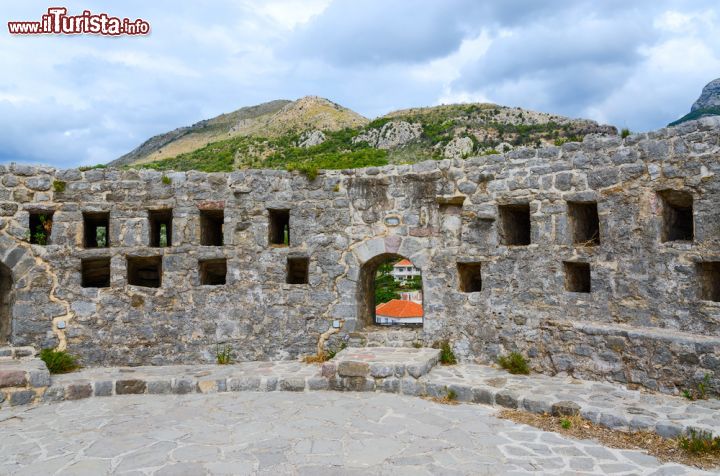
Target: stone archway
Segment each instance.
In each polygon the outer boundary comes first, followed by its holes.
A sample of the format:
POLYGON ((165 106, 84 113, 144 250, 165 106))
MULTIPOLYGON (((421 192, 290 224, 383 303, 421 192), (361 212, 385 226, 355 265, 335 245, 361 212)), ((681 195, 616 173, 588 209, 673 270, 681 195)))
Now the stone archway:
POLYGON ((13 284, 12 271, 7 266, 0 262, 0 345, 6 345, 10 343, 12 331, 12 315, 13 293, 13 284))
POLYGON ((377 255, 365 262, 360 269, 360 274, 358 282, 358 293, 357 302, 358 306, 357 313, 358 321, 361 327, 367 327, 376 325, 376 308, 375 295, 376 275, 380 265, 391 260, 395 260, 408 259, 401 254, 390 252, 386 252, 377 255))

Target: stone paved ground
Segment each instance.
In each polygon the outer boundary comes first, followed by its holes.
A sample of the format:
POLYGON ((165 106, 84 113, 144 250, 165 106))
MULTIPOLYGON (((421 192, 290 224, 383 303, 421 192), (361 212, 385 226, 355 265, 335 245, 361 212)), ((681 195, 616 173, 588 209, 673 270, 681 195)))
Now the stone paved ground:
POLYGON ((303 393, 269 393, 247 392, 204 395, 131 395, 29 407, 10 417, 0 417, 0 474, 34 475, 55 474, 99 475, 106 474, 200 475, 205 474, 389 475, 458 474, 476 475, 539 474, 702 475, 702 471, 674 464, 663 464, 640 452, 606 448, 594 442, 571 440, 537 429, 494 418, 492 408, 479 405, 444 405, 413 397, 383 394, 325 392, 303 393))
POLYGON ((475 400, 481 403, 493 403, 527 410, 536 413, 550 412, 552 402, 569 401, 578 404, 582 416, 592 421, 611 428, 653 430, 662 436, 674 437, 689 427, 718 432, 720 425, 720 400, 715 399, 691 401, 685 398, 628 389, 616 384, 540 374, 526 376, 509 374, 503 370, 483 365, 466 364, 451 366, 437 366, 426 377, 428 386, 456 388, 459 395, 468 393, 470 386, 475 400))
MULTIPOLYGON (((446 396, 448 389, 453 389, 459 400, 522 409, 537 413, 550 412, 554 403, 571 401, 576 404, 585 418, 613 429, 647 429, 667 437, 674 437, 690 427, 712 431, 717 434, 720 427, 720 401, 715 399, 692 401, 683 398, 628 389, 608 383, 534 374, 527 376, 513 376, 502 370, 488 366, 467 364, 434 367, 427 373, 428 362, 435 360, 437 351, 430 349, 389 349, 383 354, 379 349, 364 349, 361 353, 346 349, 334 359, 322 366, 297 362, 244 362, 226 366, 213 365, 118 368, 91 368, 63 375, 53 376, 51 386, 42 397, 46 401, 68 400, 125 393, 168 394, 202 393, 248 391, 300 391, 336 389, 371 390, 412 395, 446 396), (368 375, 349 379, 361 381, 353 386, 343 385, 334 379, 336 366, 339 375, 368 375), (407 357, 407 365, 398 363, 397 352, 416 352, 415 357, 407 357), (346 363, 361 362, 343 369, 343 356, 347 357, 346 363), (362 358, 371 354, 375 360, 362 358)), ((5 404, 0 412, 4 413, 13 408, 5 404)))

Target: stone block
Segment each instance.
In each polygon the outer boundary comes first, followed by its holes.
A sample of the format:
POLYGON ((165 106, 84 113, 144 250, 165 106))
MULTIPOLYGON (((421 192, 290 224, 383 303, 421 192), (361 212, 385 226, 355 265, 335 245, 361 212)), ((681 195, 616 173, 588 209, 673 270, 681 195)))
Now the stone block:
POLYGON ((36 394, 33 390, 22 390, 20 391, 13 392, 10 396, 9 402, 11 406, 15 406, 28 404, 32 402, 35 398, 36 394))
POLYGON ((80 399, 89 398, 93 394, 92 384, 89 382, 83 382, 81 383, 73 383, 66 386, 64 395, 66 400, 76 400, 80 399))
POLYGON ((462 402, 473 402, 473 391, 471 387, 467 385, 456 384, 452 384, 448 386, 448 391, 454 391, 456 395, 456 400, 462 402))
POLYGON ((524 398, 522 401, 522 407, 529 412, 538 414, 551 413, 552 411, 552 407, 550 403, 545 400, 534 398, 524 398))
POLYGON ((326 362, 322 364, 321 371, 321 375, 326 378, 330 378, 334 377, 337 371, 337 367, 335 363, 331 362, 326 362))
POLYGON ((21 370, 0 370, 0 388, 13 387, 24 387, 28 384, 25 371, 21 370))
POLYGON ((54 402, 63 401, 65 398, 65 388, 61 386, 52 386, 48 388, 43 394, 42 401, 45 402, 54 402))
POLYGON ((300 377, 287 377, 279 379, 279 386, 280 390, 285 391, 305 391, 305 379, 300 377))
POLYGON ((147 390, 148 394, 168 394, 172 393, 172 384, 171 380, 154 380, 147 382, 147 390))
POLYGON ((500 391, 495 396, 495 402, 496 404, 507 408, 516 409, 518 408, 518 397, 514 394, 510 392, 506 391, 500 391))
POLYGON ((172 393, 177 394, 187 394, 195 392, 196 388, 196 385, 194 381, 189 379, 185 379, 179 378, 181 379, 175 379, 173 383, 172 389, 172 393))
POLYGON ((373 363, 370 367, 370 376, 377 378, 384 378, 393 375, 395 369, 393 365, 386 364, 380 363, 373 363))
POLYGON ((97 381, 93 383, 94 389, 94 394, 96 397, 103 396, 111 396, 113 389, 113 381, 97 381))
POLYGON ((261 381, 259 377, 233 377, 228 380, 228 387, 229 391, 237 392, 238 391, 255 391, 259 390, 261 381))
POLYGON ((130 394, 144 394, 147 389, 147 384, 144 380, 134 379, 128 379, 126 380, 120 380, 116 381, 115 390, 117 395, 130 394))
POLYGON ((197 383, 197 388, 200 393, 217 393, 218 389, 218 385, 216 380, 199 380, 197 383))
POLYGON ((580 414, 580 407, 577 403, 570 401, 558 401, 560 402, 553 403, 551 407, 551 412, 553 416, 574 416, 580 414))
POLYGON ((33 370, 29 371, 29 382, 30 386, 35 388, 44 387, 50 386, 51 382, 50 373, 46 368, 41 370, 33 370))
POLYGON ((364 362, 348 361, 344 361, 339 363, 338 370, 338 375, 342 377, 366 377, 369 373, 369 367, 368 363, 364 362))
POLYGON ((405 395, 418 396, 422 396, 426 395, 425 385, 419 381, 413 378, 406 377, 400 380, 400 393, 405 395))
POLYGON ((307 386, 308 390, 327 390, 329 386, 328 378, 322 377, 312 377, 307 380, 307 386))
POLYGON ((472 389, 473 393, 473 403, 480 403, 488 405, 494 405, 495 401, 495 392, 490 390, 490 389, 478 387, 475 387, 472 389))

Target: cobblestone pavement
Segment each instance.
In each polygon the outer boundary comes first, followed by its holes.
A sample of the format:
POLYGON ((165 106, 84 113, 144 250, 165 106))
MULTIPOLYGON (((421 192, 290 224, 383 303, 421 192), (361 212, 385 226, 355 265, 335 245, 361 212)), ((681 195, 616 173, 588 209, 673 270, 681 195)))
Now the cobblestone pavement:
POLYGON ((231 393, 178 395, 130 395, 28 407, 0 421, 0 474, 36 475, 51 474, 143 474, 166 475, 235 474, 281 474, 316 475, 335 474, 386 474, 398 475, 447 474, 490 475, 509 474, 616 474, 651 475, 708 474, 675 464, 662 464, 644 453, 607 448, 590 441, 569 440, 552 433, 494 418, 492 408, 479 405, 444 405, 417 398, 376 393, 351 393, 329 392, 300 393, 270 392, 231 393))

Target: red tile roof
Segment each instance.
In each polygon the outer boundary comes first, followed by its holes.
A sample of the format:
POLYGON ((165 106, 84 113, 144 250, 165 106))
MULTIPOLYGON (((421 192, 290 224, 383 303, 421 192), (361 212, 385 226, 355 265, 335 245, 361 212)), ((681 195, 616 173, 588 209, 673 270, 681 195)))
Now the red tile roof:
POLYGON ((401 266, 413 266, 412 262, 407 259, 402 259, 402 260, 395 264, 394 267, 401 266))
POLYGON ((394 299, 390 301, 376 306, 376 315, 397 318, 406 318, 423 317, 423 309, 422 305, 412 301, 394 299))

